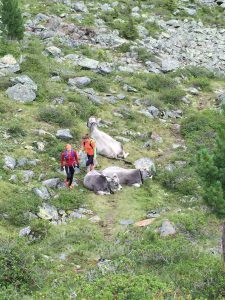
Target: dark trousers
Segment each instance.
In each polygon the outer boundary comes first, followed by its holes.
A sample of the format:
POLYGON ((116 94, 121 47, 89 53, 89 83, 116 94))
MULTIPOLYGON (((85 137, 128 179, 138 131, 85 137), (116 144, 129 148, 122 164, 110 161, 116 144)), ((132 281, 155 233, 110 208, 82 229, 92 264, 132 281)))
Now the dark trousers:
POLYGON ((86 163, 86 165, 87 167, 91 165, 94 165, 94 155, 87 155, 88 159, 86 163))
POLYGON ((74 173, 75 171, 73 166, 65 166, 66 174, 67 174, 67 178, 68 186, 72 186, 71 185, 73 181, 74 173))

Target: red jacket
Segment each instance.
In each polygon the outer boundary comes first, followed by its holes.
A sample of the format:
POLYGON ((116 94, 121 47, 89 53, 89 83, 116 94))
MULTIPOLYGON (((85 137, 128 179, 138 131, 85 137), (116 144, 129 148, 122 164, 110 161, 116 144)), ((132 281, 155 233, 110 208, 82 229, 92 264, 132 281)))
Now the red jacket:
POLYGON ((75 150, 67 151, 66 150, 62 152, 61 157, 61 166, 74 166, 76 164, 78 165, 79 163, 78 156, 75 150))

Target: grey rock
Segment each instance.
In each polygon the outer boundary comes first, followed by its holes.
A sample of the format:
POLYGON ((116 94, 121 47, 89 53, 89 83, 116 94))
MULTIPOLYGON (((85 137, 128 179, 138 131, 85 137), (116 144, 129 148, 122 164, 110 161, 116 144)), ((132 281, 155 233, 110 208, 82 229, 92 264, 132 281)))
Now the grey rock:
POLYGON ((158 117, 160 113, 159 109, 154 106, 150 106, 149 108, 148 106, 148 111, 151 113, 154 118, 157 118, 158 117))
POLYGON ((177 167, 173 164, 168 164, 165 166, 165 170, 168 172, 172 173, 176 168, 177 167))
POLYGON ((26 183, 30 182, 31 179, 34 178, 34 172, 31 170, 24 170, 23 173, 23 182, 26 183))
POLYGON ((98 72, 102 74, 102 75, 106 75, 112 73, 113 70, 112 69, 111 65, 109 63, 103 62, 101 63, 99 63, 98 66, 98 72))
POLYGON ((123 94, 118 94, 117 97, 119 100, 123 100, 127 97, 123 94))
POLYGON ((88 11, 87 7, 84 3, 83 1, 78 1, 80 2, 76 2, 71 5, 71 6, 75 11, 79 12, 88 13, 88 11))
POLYGON ((111 11, 112 9, 112 7, 107 3, 105 3, 100 6, 102 11, 107 12, 111 11))
POLYGON ((87 217, 83 214, 76 211, 75 211, 70 214, 68 216, 69 219, 83 219, 87 217))
POLYGON ((40 198, 43 200, 47 200, 50 199, 50 195, 46 187, 44 186, 43 186, 39 188, 33 188, 33 192, 40 198))
POLYGON ((98 223, 102 220, 101 219, 100 217, 96 215, 97 216, 94 216, 90 218, 89 219, 90 222, 93 223, 98 223))
POLYGON ((138 92, 137 89, 127 84, 124 84, 123 89, 128 92, 138 92))
POLYGON ((134 164, 136 169, 144 170, 148 170, 153 176, 156 172, 156 168, 154 162, 149 158, 148 158, 145 157, 141 158, 135 161, 134 164))
POLYGON ((19 64, 13 56, 9 54, 10 55, 5 55, 4 57, 0 58, 0 77, 3 76, 13 73, 17 72, 21 69, 20 68, 19 64))
POLYGON ((73 138, 72 133, 71 135, 70 129, 61 129, 57 131, 56 136, 56 137, 61 139, 64 140, 68 140, 73 138))
POLYGON ((132 220, 128 220, 130 219, 126 220, 122 220, 120 221, 120 225, 131 225, 135 222, 132 220))
POLYGON ((9 181, 13 183, 17 183, 18 182, 18 178, 17 175, 12 175, 9 180, 9 181))
POLYGON ((73 86, 75 85, 76 86, 79 88, 85 87, 86 86, 90 84, 91 83, 91 79, 89 77, 83 76, 85 77, 78 77, 69 79, 68 84, 68 85, 73 86))
POLYGON ((42 203, 44 204, 40 207, 39 206, 39 210, 38 214, 39 218, 47 220, 58 220, 59 218, 59 216, 56 208, 53 206, 46 203, 42 203))
POLYGON ((45 49, 45 50, 48 55, 52 55, 54 57, 58 57, 60 56, 62 52, 61 49, 60 49, 57 47, 54 46, 50 46, 45 49))
POLYGON ((83 68, 87 69, 96 70, 98 68, 99 62, 99 61, 85 57, 81 58, 80 58, 78 62, 78 65, 83 68))
POLYGON ((18 158, 17 166, 19 167, 23 167, 28 164, 28 159, 24 157, 23 157, 19 159, 18 158))
POLYGON ((10 80, 13 85, 20 84, 28 86, 34 91, 37 91, 37 87, 38 88, 36 84, 29 76, 25 75, 20 75, 22 76, 18 76, 14 78, 10 78, 10 80))
POLYGON ((216 104, 220 106, 225 105, 225 93, 223 93, 219 95, 216 97, 216 104))
POLYGON ((43 185, 51 188, 56 188, 60 181, 60 179, 58 178, 50 178, 52 179, 48 179, 42 182, 43 185))
POLYGON ((36 94, 33 89, 29 86, 21 84, 16 84, 15 86, 8 88, 6 92, 7 96, 13 100, 21 102, 31 102, 35 100, 36 98, 36 94))
POLYGON ((28 227, 26 227, 20 230, 19 235, 19 237, 22 237, 29 236, 30 232, 31 234, 31 229, 29 225, 28 227))
POLYGON ((170 221, 166 220, 165 220, 162 225, 160 229, 160 236, 163 237, 171 235, 174 235, 176 232, 175 228, 171 223, 170 221))
POLYGON ((193 87, 191 87, 187 89, 188 92, 193 95, 199 95, 199 90, 193 87))
POLYGON ((9 156, 5 156, 4 159, 4 164, 6 168, 14 170, 12 169, 15 169, 16 165, 16 161, 13 157, 9 156))
POLYGON ((180 63, 176 60, 168 58, 163 60, 162 61, 162 65, 161 69, 164 73, 176 70, 177 69, 180 67, 180 63))

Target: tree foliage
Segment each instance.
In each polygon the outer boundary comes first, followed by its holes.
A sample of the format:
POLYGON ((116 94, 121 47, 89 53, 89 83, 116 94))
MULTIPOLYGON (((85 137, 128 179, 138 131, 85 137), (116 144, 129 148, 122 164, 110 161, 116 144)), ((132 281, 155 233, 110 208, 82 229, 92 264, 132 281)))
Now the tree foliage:
POLYGON ((5 36, 11 39, 16 39, 20 40, 23 39, 24 33, 24 24, 20 8, 19 7, 18 0, 2 0, 0 3, 1 29, 4 35, 5 36))
MULTIPOLYGON (((204 198, 207 204, 212 207, 214 211, 221 215, 225 215, 225 126, 223 122, 218 129, 217 132, 216 144, 212 153, 205 149, 201 150, 198 155, 198 170, 203 183, 204 191, 204 198)), ((225 110, 223 110, 223 114, 225 114, 225 110)))

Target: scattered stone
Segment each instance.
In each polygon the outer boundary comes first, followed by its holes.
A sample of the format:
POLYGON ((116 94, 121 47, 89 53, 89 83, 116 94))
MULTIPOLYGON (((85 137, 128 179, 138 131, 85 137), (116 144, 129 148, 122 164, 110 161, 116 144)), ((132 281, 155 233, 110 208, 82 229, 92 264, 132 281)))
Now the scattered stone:
POLYGON ((39 197, 43 200, 47 200, 50 199, 50 195, 46 187, 44 186, 43 186, 39 188, 33 188, 33 192, 39 197))
POLYGON ((31 229, 29 225, 28 227, 26 227, 20 230, 19 235, 19 237, 22 237, 29 236, 30 232, 31 234, 31 229))
POLYGON ((17 166, 19 167, 23 167, 28 164, 28 159, 23 157, 19 159, 18 160, 17 166))
POLYGON ((96 216, 91 217, 89 220, 90 222, 94 223, 98 223, 102 220, 101 219, 100 217, 96 215, 96 216))
POLYGON ((177 69, 180 67, 180 63, 176 60, 168 58, 163 60, 162 61, 162 66, 161 68, 164 73, 165 73, 176 70, 177 69))
POLYGON ((18 178, 17 175, 12 175, 9 180, 9 181, 13 183, 17 183, 18 182, 18 178))
POLYGON ((80 58, 78 62, 78 65, 83 68, 87 69, 96 70, 98 68, 99 62, 100 61, 96 61, 96 60, 85 57, 81 58, 80 58))
POLYGON ((101 62, 103 63, 99 63, 98 66, 98 72, 103 75, 106 75, 112 73, 112 68, 110 64, 106 62, 101 62))
POLYGON ((7 168, 12 170, 15 169, 16 165, 16 161, 13 157, 9 156, 5 156, 4 159, 4 164, 6 165, 3 165, 7 168))
POLYGON ((48 179, 42 182, 43 185, 48 187, 51 188, 56 188, 59 183, 60 183, 60 179, 58 178, 51 178, 53 179, 48 179))
POLYGON ((126 220, 122 220, 120 221, 120 225, 131 225, 135 222, 132 220, 128 220, 130 219, 126 220))
POLYGON ((158 117, 160 113, 159 109, 154 106, 150 106, 149 108, 148 106, 148 110, 150 114, 152 114, 153 117, 156 118, 158 117))
POLYGON ((38 151, 43 152, 45 151, 45 144, 42 142, 37 142, 38 151))
POLYGON ((46 54, 48 55, 52 55, 54 57, 58 57, 60 56, 62 51, 58 47, 52 46, 48 47, 45 49, 46 54))
POLYGON ((57 131, 56 136, 58 138, 64 140, 68 140, 73 138, 72 134, 70 133, 70 129, 61 129, 57 131))
POLYGON ((10 80, 13 85, 20 84, 24 85, 29 86, 32 90, 37 91, 37 87, 38 88, 36 84, 31 78, 26 75, 20 75, 22 76, 18 76, 14 78, 10 78, 10 80))
POLYGON ((17 84, 13 86, 8 88, 6 91, 7 96, 11 99, 15 101, 23 102, 25 103, 34 101, 36 99, 36 95, 34 87, 30 84, 24 83, 17 83, 17 84))
POLYGON ((45 203, 43 203, 42 207, 39 207, 39 211, 37 215, 38 215, 39 218, 47 220, 58 220, 59 218, 59 216, 56 208, 53 206, 49 204, 45 203))
POLYGON ((83 219, 87 217, 83 214, 76 211, 75 211, 68 215, 68 218, 73 219, 83 219))
POLYGON ((160 232, 160 236, 163 237, 171 235, 173 235, 177 232, 176 231, 174 227, 171 223, 171 222, 167 220, 165 221, 164 221, 160 229, 159 228, 160 232))
POLYGON ((165 166, 165 170, 168 172, 172 173, 176 168, 177 167, 173 164, 168 164, 165 166))
POLYGON ((216 105, 220 106, 225 105, 225 93, 223 93, 219 95, 216 97, 216 105))
POLYGON ((83 1, 78 1, 80 2, 76 2, 71 5, 72 9, 73 9, 78 12, 88 13, 88 11, 87 7, 84 3, 83 1))
POLYGON ((134 93, 138 92, 136 88, 133 87, 128 85, 129 84, 124 84, 123 89, 128 92, 136 92, 134 93))
POLYGON ((3 76, 13 73, 18 72, 20 69, 19 63, 16 60, 12 55, 5 55, 4 57, 0 58, 0 77, 3 76))
POLYGON ((90 84, 91 83, 91 79, 90 78, 85 76, 86 77, 80 77, 74 78, 69 79, 68 84, 68 85, 73 86, 75 85, 76 86, 79 88, 85 87, 86 86, 90 84))
POLYGON ((197 95, 195 96, 199 95, 199 90, 197 88, 191 87, 187 89, 188 92, 193 95, 197 95))
POLYGON ((156 218, 160 217, 160 213, 154 210, 152 210, 147 213, 147 218, 152 219, 152 218, 156 218))
POLYGON ((31 170, 24 170, 23 173, 23 182, 26 183, 30 182, 31 179, 34 178, 34 172, 31 170))

